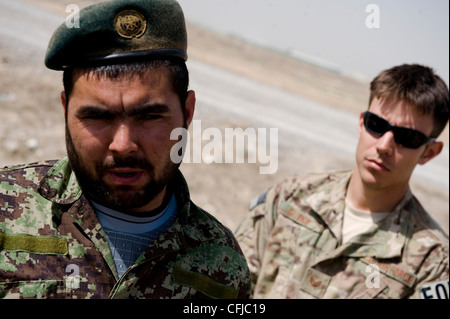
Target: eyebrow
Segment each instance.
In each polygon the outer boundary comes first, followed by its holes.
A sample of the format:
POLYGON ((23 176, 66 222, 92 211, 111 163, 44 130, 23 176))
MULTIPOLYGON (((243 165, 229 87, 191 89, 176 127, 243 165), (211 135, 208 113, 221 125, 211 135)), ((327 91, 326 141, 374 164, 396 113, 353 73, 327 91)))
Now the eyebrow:
POLYGON ((168 106, 164 104, 144 104, 146 105, 141 105, 134 107, 128 112, 125 112, 130 116, 134 116, 144 114, 159 114, 171 112, 168 106))
POLYGON ((125 112, 116 112, 102 106, 96 106, 88 105, 80 107, 76 112, 76 117, 93 116, 113 117, 118 116, 136 116, 146 114, 159 114, 168 113, 170 110, 168 106, 164 104, 146 104, 142 105, 133 106, 129 111, 125 112))

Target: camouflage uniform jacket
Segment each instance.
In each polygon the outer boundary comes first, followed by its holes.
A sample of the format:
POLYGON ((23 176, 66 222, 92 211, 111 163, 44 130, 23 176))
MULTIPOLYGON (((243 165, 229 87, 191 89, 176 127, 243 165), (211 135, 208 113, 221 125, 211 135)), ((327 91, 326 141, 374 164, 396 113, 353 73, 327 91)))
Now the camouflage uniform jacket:
POLYGON ((445 290, 448 297, 448 237, 438 231, 430 218, 410 191, 387 218, 360 235, 356 236, 345 245, 341 244, 345 195, 351 172, 346 171, 327 174, 313 174, 303 178, 290 178, 261 195, 237 230, 236 235, 249 264, 254 292, 253 298, 395 298, 445 297, 445 290))
POLYGON ((0 169, 0 297, 9 298, 218 298, 248 298, 250 294, 250 277, 245 258, 233 234, 213 217, 190 202, 188 189, 182 174, 178 172, 172 183, 179 209, 176 220, 169 230, 152 243, 130 268, 119 278, 105 234, 91 205, 79 187, 66 157, 59 161, 51 161, 0 169))

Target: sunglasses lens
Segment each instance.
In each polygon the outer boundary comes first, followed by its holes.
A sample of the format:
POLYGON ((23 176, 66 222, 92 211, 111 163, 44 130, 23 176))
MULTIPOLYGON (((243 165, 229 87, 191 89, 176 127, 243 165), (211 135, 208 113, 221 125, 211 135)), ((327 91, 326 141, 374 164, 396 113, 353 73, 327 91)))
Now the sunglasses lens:
POLYGON ((394 138, 397 143, 406 147, 415 149, 418 148, 424 144, 428 141, 428 139, 425 135, 420 132, 411 129, 403 128, 395 128, 394 133, 394 138))
POLYGON ((405 147, 415 149, 427 143, 429 139, 426 135, 418 131, 412 129, 401 127, 392 126, 390 123, 374 114, 367 111, 363 114, 364 124, 365 128, 373 134, 377 136, 381 136, 385 134, 388 130, 393 130, 395 142, 405 147))
POLYGON ((365 112, 363 116, 364 120, 364 125, 367 130, 373 134, 377 136, 381 136, 389 130, 389 123, 383 119, 369 112, 365 112))

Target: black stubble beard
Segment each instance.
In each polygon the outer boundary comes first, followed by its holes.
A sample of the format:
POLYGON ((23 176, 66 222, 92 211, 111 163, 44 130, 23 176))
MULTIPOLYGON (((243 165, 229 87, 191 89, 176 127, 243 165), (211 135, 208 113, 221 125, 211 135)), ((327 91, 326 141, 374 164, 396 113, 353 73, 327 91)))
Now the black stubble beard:
POLYGON ((181 164, 174 164, 170 159, 164 168, 160 180, 156 179, 153 165, 141 157, 134 157, 124 158, 114 157, 112 161, 105 163, 98 161, 95 166, 96 172, 96 176, 85 169, 73 143, 71 135, 66 123, 66 149, 71 167, 77 178, 78 183, 82 189, 91 199, 104 206, 117 210, 123 211, 135 209, 144 206, 155 198, 159 194, 160 194, 172 179, 181 164), (106 169, 116 168, 117 167, 132 167, 145 169, 150 177, 150 181, 140 189, 136 190, 129 186, 120 186, 113 188, 107 185, 102 179, 102 175, 106 169))

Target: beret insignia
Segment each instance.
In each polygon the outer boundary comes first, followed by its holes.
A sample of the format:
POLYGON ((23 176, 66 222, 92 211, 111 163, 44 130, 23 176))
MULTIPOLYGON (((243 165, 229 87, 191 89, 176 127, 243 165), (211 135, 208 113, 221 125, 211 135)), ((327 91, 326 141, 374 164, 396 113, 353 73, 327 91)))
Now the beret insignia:
POLYGON ((119 13, 116 17, 114 23, 115 28, 119 35, 125 38, 139 37, 143 35, 146 29, 146 20, 142 14, 134 10, 126 10, 119 13))

